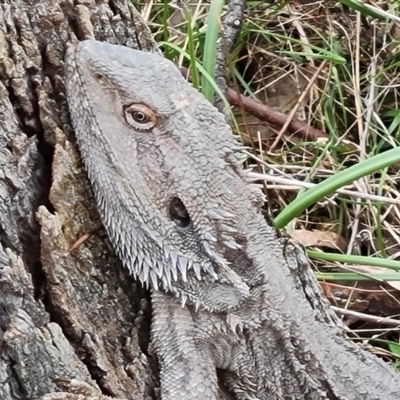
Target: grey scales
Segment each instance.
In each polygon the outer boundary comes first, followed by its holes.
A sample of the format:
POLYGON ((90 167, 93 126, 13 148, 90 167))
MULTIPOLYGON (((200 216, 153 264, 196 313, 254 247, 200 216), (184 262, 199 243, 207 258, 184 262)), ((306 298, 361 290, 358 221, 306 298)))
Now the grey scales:
MULTIPOLYGON (((308 288, 289 267, 288 258, 308 266, 297 246, 284 238, 279 238, 274 228, 268 226, 262 211, 265 196, 250 181, 242 165, 243 153, 223 115, 185 80, 173 63, 158 55, 87 39, 70 47, 66 57, 66 83, 68 103, 78 145, 104 226, 121 261, 132 275, 151 288, 153 313, 152 340, 160 364, 161 400, 219 400, 231 398, 242 400, 313 399, 380 399, 383 393, 386 400, 400 399, 400 377, 379 359, 349 342, 334 317, 320 309, 307 294, 308 288), (273 241, 280 241, 282 245, 270 248, 273 241)), ((314 292, 319 293, 315 279, 308 280, 314 292)))

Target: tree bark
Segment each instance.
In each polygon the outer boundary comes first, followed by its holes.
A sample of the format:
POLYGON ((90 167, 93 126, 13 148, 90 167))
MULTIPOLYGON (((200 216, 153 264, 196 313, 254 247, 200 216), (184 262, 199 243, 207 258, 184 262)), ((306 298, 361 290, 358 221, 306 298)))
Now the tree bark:
MULTIPOLYGON (((121 266, 111 247, 103 230, 99 229, 99 218, 94 206, 89 186, 78 155, 70 124, 63 80, 64 72, 64 55, 69 41, 91 38, 157 52, 149 32, 128 0, 13 0, 5 0, 0 7, 0 166, 0 399, 9 400, 35 399, 60 390, 60 386, 66 385, 73 389, 76 380, 86 382, 105 395, 132 400, 157 398, 158 369, 149 338, 151 311, 149 293, 140 287, 121 266), (81 246, 73 247, 78 239, 90 233, 89 237, 81 246)), ((329 320, 329 313, 316 290, 303 288, 299 283, 298 291, 329 320)), ((80 393, 67 397, 46 397, 80 400, 92 389, 79 386, 80 393)), ((298 274, 300 282, 308 282, 307 275, 294 261, 290 268, 298 274)), ((277 250, 282 245, 276 240, 277 250)))
POLYGON ((150 300, 148 294, 121 267, 101 229, 75 250, 68 251, 78 238, 93 231, 99 221, 71 131, 63 81, 65 51, 70 40, 92 38, 137 48, 137 36, 145 50, 155 50, 147 28, 141 23, 129 1, 89 1, 25 0, 13 1, 2 1, 0 12, 1 41, 0 74, 0 292, 0 399, 10 400, 35 398, 60 390, 55 380, 59 378, 86 381, 108 395, 130 399, 152 399, 157 382, 157 364, 149 349, 150 300))

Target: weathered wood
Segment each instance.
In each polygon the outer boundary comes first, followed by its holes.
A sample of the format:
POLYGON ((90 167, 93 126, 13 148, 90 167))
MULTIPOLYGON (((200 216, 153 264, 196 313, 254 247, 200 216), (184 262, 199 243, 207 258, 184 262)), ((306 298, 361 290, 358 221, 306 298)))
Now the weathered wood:
POLYGON ((92 232, 98 220, 70 129, 63 83, 65 50, 69 41, 91 37, 137 48, 137 35, 145 49, 154 51, 155 47, 146 26, 141 23, 129 1, 84 1, 80 2, 48 0, 36 1, 3 1, 0 10, 0 74, 1 80, 0 125, 0 398, 6 400, 31 399, 59 390, 54 378, 75 378, 100 388, 103 393, 133 399, 154 399, 156 360, 148 354, 150 302, 147 294, 123 270, 105 238, 104 232, 99 231, 75 251, 69 252, 69 248, 82 235, 92 232))

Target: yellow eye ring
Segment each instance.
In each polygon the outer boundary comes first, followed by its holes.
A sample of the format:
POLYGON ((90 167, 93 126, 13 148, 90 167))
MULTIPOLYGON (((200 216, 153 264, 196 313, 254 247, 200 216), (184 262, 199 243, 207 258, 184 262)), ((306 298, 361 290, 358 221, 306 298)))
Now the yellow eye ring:
POLYGON ((128 106, 124 108, 124 115, 125 119, 129 125, 133 128, 137 130, 145 131, 153 129, 156 125, 158 119, 156 113, 144 104, 136 103, 128 106))

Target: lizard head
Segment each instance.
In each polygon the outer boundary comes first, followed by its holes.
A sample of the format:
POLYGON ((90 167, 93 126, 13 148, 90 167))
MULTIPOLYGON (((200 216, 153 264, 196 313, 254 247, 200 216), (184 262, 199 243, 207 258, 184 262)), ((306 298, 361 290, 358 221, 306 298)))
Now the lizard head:
POLYGON ((83 41, 68 50, 66 61, 66 82, 68 102, 79 147, 94 193, 103 223, 122 262, 134 275, 157 290, 162 289, 175 294, 180 300, 211 310, 222 311, 235 307, 248 296, 249 287, 235 271, 245 268, 248 261, 245 255, 246 237, 241 231, 246 224, 244 210, 260 200, 260 193, 249 190, 238 157, 240 150, 223 115, 185 81, 173 63, 158 55, 95 41, 83 41))

